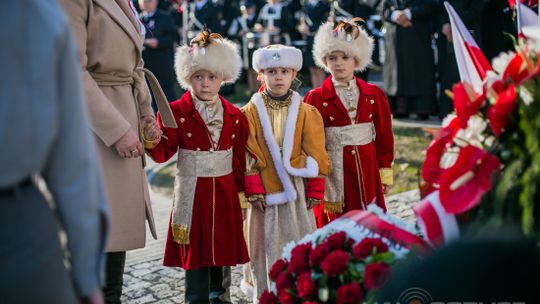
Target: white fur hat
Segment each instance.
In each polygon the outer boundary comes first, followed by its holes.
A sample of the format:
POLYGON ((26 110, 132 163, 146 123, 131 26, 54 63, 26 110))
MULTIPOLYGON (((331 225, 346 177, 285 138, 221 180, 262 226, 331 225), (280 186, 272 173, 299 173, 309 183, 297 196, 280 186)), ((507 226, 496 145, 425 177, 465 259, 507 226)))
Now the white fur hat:
POLYGON ((187 89, 191 89, 190 77, 199 70, 207 70, 215 74, 223 76, 223 83, 233 83, 240 76, 242 65, 242 61, 237 46, 231 41, 222 37, 218 34, 211 34, 206 31, 202 31, 199 35, 190 42, 190 46, 181 46, 177 48, 175 56, 175 68, 177 79, 181 87, 187 89))
POLYGON ((334 24, 331 22, 326 22, 320 26, 314 38, 313 53, 314 59, 317 65, 328 71, 328 69, 325 64, 324 58, 335 51, 341 51, 350 56, 354 57, 357 63, 355 70, 363 71, 370 63, 373 50, 373 38, 368 35, 361 27, 354 24, 353 20, 346 22, 342 22, 347 26, 337 26, 334 30, 334 24))
POLYGON ((266 47, 257 49, 253 54, 252 61, 253 69, 258 72, 270 68, 274 68, 278 67, 285 68, 291 68, 298 71, 302 68, 302 52, 298 49, 294 47, 286 46, 277 44, 275 45, 270 45, 266 47))

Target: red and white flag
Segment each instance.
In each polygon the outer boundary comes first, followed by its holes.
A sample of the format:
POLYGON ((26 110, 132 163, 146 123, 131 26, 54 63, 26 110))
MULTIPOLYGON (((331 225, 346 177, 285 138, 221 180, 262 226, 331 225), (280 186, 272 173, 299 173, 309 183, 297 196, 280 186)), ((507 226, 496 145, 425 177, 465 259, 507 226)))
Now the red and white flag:
POLYGON ((523 35, 523 28, 528 27, 533 27, 539 25, 539 20, 538 16, 532 9, 525 5, 517 1, 515 5, 517 25, 518 34, 523 35))
POLYGON ((446 212, 439 199, 439 191, 434 191, 417 204, 413 209, 416 215, 418 225, 427 241, 434 247, 439 247, 459 238, 459 230, 455 216, 446 212))
POLYGON ((454 9, 449 3, 445 1, 444 4, 449 15, 452 33, 453 45, 461 81, 469 83, 474 87, 475 91, 482 92, 482 83, 486 75, 487 71, 492 70, 491 66, 472 36, 454 9))

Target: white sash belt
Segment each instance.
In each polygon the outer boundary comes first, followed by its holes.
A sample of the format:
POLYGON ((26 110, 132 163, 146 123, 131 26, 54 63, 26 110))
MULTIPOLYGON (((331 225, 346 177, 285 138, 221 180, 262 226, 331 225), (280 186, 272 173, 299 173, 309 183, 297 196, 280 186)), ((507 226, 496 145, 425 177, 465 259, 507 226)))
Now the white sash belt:
POLYGON ((179 149, 177 165, 178 170, 175 181, 175 197, 173 202, 172 223, 172 231, 175 242, 182 244, 189 244, 189 234, 191 225, 193 205, 194 201, 197 179, 199 177, 218 177, 230 174, 232 170, 233 153, 232 149, 220 151, 198 151, 179 149))
POLYGON ((338 127, 329 127, 325 128, 326 140, 326 146, 332 165, 332 169, 325 182, 325 202, 334 203, 342 203, 344 200, 344 183, 343 160, 343 148, 346 146, 356 146, 367 145, 375 139, 375 131, 372 123, 362 123, 338 127))

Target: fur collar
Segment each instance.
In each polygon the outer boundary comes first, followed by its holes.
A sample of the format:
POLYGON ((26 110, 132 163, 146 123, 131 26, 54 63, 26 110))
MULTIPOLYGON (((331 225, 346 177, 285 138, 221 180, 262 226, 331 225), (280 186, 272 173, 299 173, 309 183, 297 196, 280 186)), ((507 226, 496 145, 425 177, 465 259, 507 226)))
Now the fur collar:
POLYGON ((308 156, 306 162, 306 168, 296 168, 292 167, 290 161, 294 144, 294 138, 298 116, 302 101, 301 97, 297 92, 293 92, 292 101, 289 107, 285 124, 285 128, 282 154, 273 134, 273 130, 271 126, 269 116, 263 100, 259 93, 255 93, 251 99, 256 108, 263 132, 265 141, 267 145, 280 180, 285 192, 270 194, 266 196, 266 201, 268 205, 276 205, 285 203, 296 200, 297 194, 289 175, 303 177, 317 177, 319 169, 317 162, 312 157, 308 156))

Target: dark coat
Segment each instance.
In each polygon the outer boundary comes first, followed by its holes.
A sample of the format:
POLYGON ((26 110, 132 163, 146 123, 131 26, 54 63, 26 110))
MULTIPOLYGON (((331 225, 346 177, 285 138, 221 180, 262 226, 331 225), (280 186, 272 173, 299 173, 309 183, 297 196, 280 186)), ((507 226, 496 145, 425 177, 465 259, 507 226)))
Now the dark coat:
MULTIPOLYGON (((437 21, 435 25, 437 34, 438 32, 437 48, 439 56, 438 67, 441 89, 439 99, 439 117, 443 118, 453 110, 452 101, 444 94, 445 90, 451 90, 453 84, 460 81, 460 79, 454 52, 453 44, 448 42, 446 38, 441 32, 442 25, 449 22, 449 17, 442 0, 439 0, 437 4, 437 21)), ((479 30, 481 22, 481 15, 484 2, 476 0, 449 0, 448 2, 452 5, 459 16, 478 44, 482 47, 479 38, 479 30)))
POLYGON ((195 34, 203 29, 204 25, 208 28, 213 32, 221 34, 224 36, 224 29, 221 24, 220 21, 223 15, 221 9, 218 5, 214 3, 210 0, 208 0, 200 9, 196 9, 194 2, 190 6, 190 10, 194 10, 194 15, 197 22, 191 17, 188 22, 189 26, 189 30, 194 31, 195 34))
POLYGON ((154 38, 158 39, 158 46, 155 48, 149 48, 146 44, 143 53, 143 59, 145 63, 145 67, 154 73, 165 93, 167 97, 170 101, 175 99, 173 88, 175 79, 173 65, 174 52, 173 47, 177 33, 173 18, 167 11, 158 10, 150 17, 140 19, 146 28, 145 39, 154 38))
POLYGON ((500 53, 506 51, 513 49, 513 40, 505 33, 509 33, 516 37, 517 33, 515 23, 512 17, 513 11, 509 8, 509 4, 507 0, 484 0, 484 7, 482 11, 482 16, 480 29, 481 37, 480 41, 482 45, 482 50, 486 56, 487 60, 491 60, 500 53))
POLYGON ((321 24, 327 20, 330 9, 329 5, 323 0, 321 0, 314 5, 312 5, 306 2, 302 9, 304 16, 307 27, 308 26, 310 33, 306 38, 307 46, 305 52, 303 52, 304 56, 304 67, 311 67, 315 66, 312 53, 314 38, 314 36, 321 24))
POLYGON ((428 96, 435 96, 435 75, 433 51, 431 47, 431 17, 434 11, 432 0, 383 0, 379 6, 379 10, 384 20, 386 30, 385 41, 386 56, 383 71, 384 88, 389 96, 423 97, 428 96), (412 27, 404 28, 391 21, 391 15, 393 11, 407 9, 411 11, 412 27))

